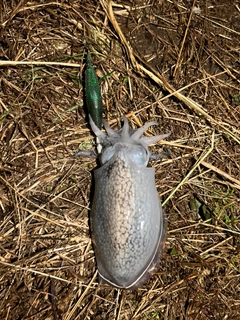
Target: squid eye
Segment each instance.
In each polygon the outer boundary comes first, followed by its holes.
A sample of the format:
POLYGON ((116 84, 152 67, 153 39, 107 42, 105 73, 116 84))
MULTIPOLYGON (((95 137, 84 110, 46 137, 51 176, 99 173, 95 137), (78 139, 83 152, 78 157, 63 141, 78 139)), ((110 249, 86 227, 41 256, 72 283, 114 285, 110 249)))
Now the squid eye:
POLYGON ((129 147, 128 152, 128 156, 136 165, 141 166, 146 166, 148 162, 149 158, 149 156, 148 152, 144 147, 140 146, 135 147, 131 149, 129 147))
POLYGON ((103 152, 101 156, 101 163, 104 164, 110 160, 116 151, 114 147, 112 146, 107 148, 103 151, 103 152))

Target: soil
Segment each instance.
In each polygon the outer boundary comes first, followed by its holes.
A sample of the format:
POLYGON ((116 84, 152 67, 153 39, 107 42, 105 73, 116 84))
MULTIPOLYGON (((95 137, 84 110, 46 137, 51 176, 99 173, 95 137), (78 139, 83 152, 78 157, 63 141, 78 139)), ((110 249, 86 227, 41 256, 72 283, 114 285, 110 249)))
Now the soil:
POLYGON ((192 320, 238 320, 240 316, 240 97, 240 6, 238 1, 139 0, 110 2, 106 0, 95 1, 1 0, 0 5, 0 261, 0 318, 8 320, 112 319, 123 320, 133 319, 192 320), (168 219, 168 228, 165 249, 158 270, 147 283, 137 290, 119 290, 99 283, 89 224, 89 218, 93 188, 93 171, 97 164, 95 159, 71 157, 79 149, 95 149, 95 139, 88 122, 84 93, 84 77, 86 44, 90 51, 96 72, 99 77, 104 107, 104 116, 113 129, 121 128, 121 115, 126 115, 135 130, 148 121, 156 120, 160 124, 148 130, 148 136, 171 132, 171 137, 151 147, 154 152, 165 151, 171 153, 169 158, 153 161, 148 165, 155 168, 156 185, 168 219))

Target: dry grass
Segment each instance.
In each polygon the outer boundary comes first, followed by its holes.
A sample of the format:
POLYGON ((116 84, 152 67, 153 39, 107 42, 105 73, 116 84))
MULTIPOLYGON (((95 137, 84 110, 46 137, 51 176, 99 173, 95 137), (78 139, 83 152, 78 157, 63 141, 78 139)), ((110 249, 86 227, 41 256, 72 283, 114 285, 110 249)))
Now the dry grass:
POLYGON ((2 0, 0 6, 0 66, 1 80, 0 103, 0 152, 0 311, 1 319, 54 319, 119 319, 162 319, 166 320, 187 319, 203 320, 240 319, 240 128, 239 25, 240 8, 237 1, 198 1, 201 12, 195 12, 196 1, 122 1, 109 3, 105 0, 95 1, 13 1, 2 0), (86 120, 83 92, 84 46, 88 42, 99 78, 109 74, 101 83, 106 117, 111 125, 117 127, 121 114, 127 114, 134 128, 156 118, 161 126, 154 131, 173 132, 164 146, 172 151, 172 159, 153 163, 156 170, 156 184, 168 217, 168 235, 165 253, 157 274, 141 289, 134 291, 123 291, 98 285, 95 259, 89 232, 89 209, 91 196, 92 170, 96 165, 95 161, 87 159, 74 159, 70 156, 79 148, 92 148, 94 140, 86 120))

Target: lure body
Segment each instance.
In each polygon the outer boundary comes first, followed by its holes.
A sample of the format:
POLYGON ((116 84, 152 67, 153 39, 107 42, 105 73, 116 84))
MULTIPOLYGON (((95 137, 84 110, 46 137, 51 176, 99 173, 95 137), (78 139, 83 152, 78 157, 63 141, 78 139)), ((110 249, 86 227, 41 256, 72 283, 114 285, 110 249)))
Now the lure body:
POLYGON ((124 127, 118 131, 113 130, 104 122, 107 135, 100 131, 90 118, 91 127, 102 145, 100 159, 102 166, 94 171, 95 183, 94 197, 91 212, 91 221, 95 253, 100 279, 118 288, 135 289, 142 285, 154 271, 164 246, 166 230, 165 216, 164 216, 154 180, 154 168, 146 168, 150 155, 147 146, 165 138, 170 134, 152 137, 142 137, 143 133, 152 125, 158 124, 152 121, 136 131, 129 130, 128 118, 124 118, 124 127))
POLYGON ((101 128, 102 124, 102 115, 103 109, 102 102, 101 93, 98 80, 93 66, 91 57, 90 53, 87 53, 86 60, 87 68, 86 66, 85 75, 85 93, 86 101, 88 112, 91 116, 94 122, 97 126, 99 128, 101 128))

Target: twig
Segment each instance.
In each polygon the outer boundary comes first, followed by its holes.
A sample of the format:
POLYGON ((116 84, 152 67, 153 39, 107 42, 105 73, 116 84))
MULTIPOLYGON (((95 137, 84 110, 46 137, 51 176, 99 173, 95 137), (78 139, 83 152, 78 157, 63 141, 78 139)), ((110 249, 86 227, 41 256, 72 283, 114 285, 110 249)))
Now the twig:
POLYGON ((173 74, 173 76, 174 78, 178 69, 180 60, 182 55, 182 53, 186 39, 189 28, 191 21, 195 6, 196 2, 196 0, 194 0, 192 6, 190 14, 187 25, 184 35, 179 52, 175 68, 173 74))
POLYGON ((188 179, 195 170, 209 154, 213 151, 214 147, 214 139, 215 133, 213 130, 211 141, 211 146, 207 152, 201 156, 195 164, 191 169, 189 172, 184 178, 170 194, 163 203, 162 205, 164 206, 169 200, 176 192, 188 179))

